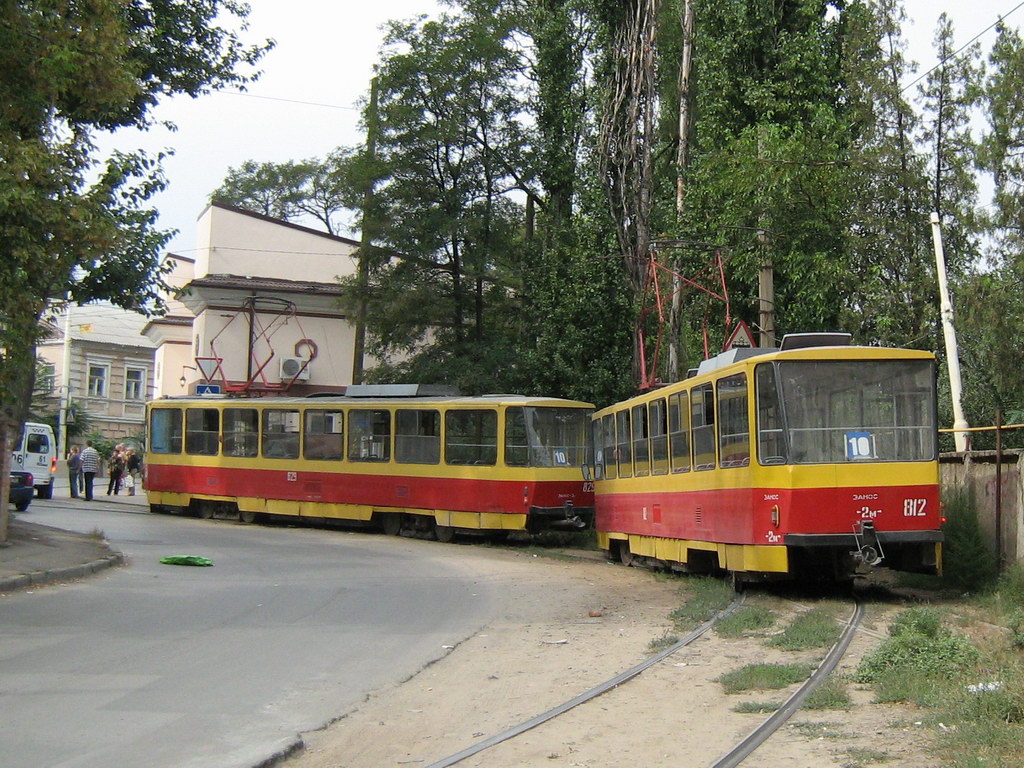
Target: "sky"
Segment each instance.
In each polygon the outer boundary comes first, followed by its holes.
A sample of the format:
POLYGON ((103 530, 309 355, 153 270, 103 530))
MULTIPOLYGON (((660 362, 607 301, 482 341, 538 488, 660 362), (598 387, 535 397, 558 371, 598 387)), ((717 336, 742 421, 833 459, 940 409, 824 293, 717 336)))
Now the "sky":
MULTIPOLYGON (((179 230, 167 250, 186 256, 194 255, 196 239, 195 221, 205 207, 210 193, 220 185, 230 169, 246 161, 279 162, 323 156, 337 146, 355 146, 363 141, 359 125, 359 101, 366 93, 383 36, 381 27, 387 20, 437 14, 439 5, 431 0, 289 0, 249 0, 252 10, 244 40, 276 39, 276 47, 261 61, 262 77, 248 88, 248 95, 220 92, 193 99, 183 96, 163 101, 154 116, 177 124, 176 133, 156 128, 144 134, 128 130, 100 139, 101 148, 160 150, 170 148, 176 153, 163 162, 169 186, 152 201, 160 212, 159 228, 179 230)), ((908 55, 925 71, 937 62, 929 46, 938 16, 944 11, 952 17, 958 47, 1004 15, 1011 26, 1024 27, 1024 2, 1011 0, 904 0, 909 22, 904 32, 910 44, 908 55)), ((980 38, 984 52, 990 47, 996 33, 992 29, 980 38)))

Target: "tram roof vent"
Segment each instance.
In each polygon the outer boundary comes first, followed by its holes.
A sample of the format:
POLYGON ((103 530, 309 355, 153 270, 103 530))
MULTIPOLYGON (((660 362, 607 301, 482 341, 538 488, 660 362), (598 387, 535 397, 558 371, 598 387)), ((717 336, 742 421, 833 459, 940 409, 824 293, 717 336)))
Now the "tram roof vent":
POLYGON ((701 362, 696 370, 696 375, 701 375, 749 358, 766 354, 775 351, 774 349, 764 348, 735 347, 701 362))
POLYGON ((456 397, 460 395, 459 390, 454 385, 436 384, 371 384, 367 385, 351 385, 346 388, 345 396, 350 397, 373 398, 423 397, 456 397))
POLYGON ((842 346, 849 346, 853 336, 848 333, 797 333, 784 335, 780 347, 780 351, 819 347, 842 346))

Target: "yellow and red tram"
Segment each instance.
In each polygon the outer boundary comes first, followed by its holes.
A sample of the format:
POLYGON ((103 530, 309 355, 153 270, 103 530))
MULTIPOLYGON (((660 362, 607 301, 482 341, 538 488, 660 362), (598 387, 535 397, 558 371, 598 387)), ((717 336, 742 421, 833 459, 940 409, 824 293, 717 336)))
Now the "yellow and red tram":
POLYGON ((167 398, 149 403, 146 488, 153 511, 189 510, 204 517, 229 512, 249 523, 264 514, 377 525, 390 533, 419 531, 447 541, 457 532, 541 531, 550 528, 584 528, 593 521, 593 486, 581 477, 592 404, 560 399, 502 395, 476 397, 424 396, 416 385, 351 386, 344 396, 301 398, 167 398))
POLYGON ((596 412, 593 418, 593 463, 598 544, 626 563, 641 561, 685 571, 731 571, 740 581, 813 575, 847 580, 860 563, 935 574, 940 565, 941 543, 934 355, 923 351, 850 346, 843 334, 799 334, 785 337, 779 349, 736 349, 704 362, 691 377, 596 412))

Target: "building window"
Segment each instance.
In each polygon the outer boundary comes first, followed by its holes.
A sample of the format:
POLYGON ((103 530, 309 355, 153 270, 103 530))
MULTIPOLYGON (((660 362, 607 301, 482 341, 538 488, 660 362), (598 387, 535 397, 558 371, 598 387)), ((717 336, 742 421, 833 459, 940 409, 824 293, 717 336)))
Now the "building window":
POLYGON ((88 395, 92 397, 106 397, 107 389, 108 367, 104 365, 89 364, 88 369, 88 395))
POLYGON ((52 393, 55 389, 55 366, 51 363, 40 361, 37 370, 37 382, 36 389, 44 393, 52 393))
POLYGON ((140 400, 144 399, 145 385, 145 370, 136 368, 127 368, 125 382, 125 400, 140 400))

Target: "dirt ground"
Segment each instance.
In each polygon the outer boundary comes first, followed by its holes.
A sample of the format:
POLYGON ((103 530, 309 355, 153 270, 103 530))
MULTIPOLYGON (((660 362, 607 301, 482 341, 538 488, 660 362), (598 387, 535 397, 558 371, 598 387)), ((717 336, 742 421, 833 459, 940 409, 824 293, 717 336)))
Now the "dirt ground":
MULTIPOLYGON (((649 657, 648 643, 673 632, 668 613, 685 601, 686 579, 661 579, 652 573, 594 560, 568 561, 498 550, 462 555, 486 564, 484 579, 499 582, 512 593, 506 613, 402 684, 376 692, 328 727, 303 736, 307 748, 282 764, 287 768, 381 768, 387 766, 427 766, 523 722, 619 674, 649 657)), ((755 662, 796 662, 820 659, 821 653, 788 653, 765 646, 763 638, 724 639, 711 632, 621 686, 546 723, 460 762, 459 766, 497 768, 532 766, 607 768, 623 766, 689 768, 709 765, 764 720, 765 716, 732 712, 739 701, 780 702, 797 688, 726 696, 716 679, 725 672, 755 662)), ((871 693, 851 683, 847 687, 856 705, 850 710, 801 711, 741 765, 746 768, 854 768, 883 762, 889 768, 931 768, 939 764, 926 751, 933 734, 910 707, 871 704, 871 693)), ((884 636, 885 608, 869 606, 867 617, 838 673, 852 670, 859 658, 884 636)), ((781 625, 810 605, 797 600, 768 597, 781 625)))

